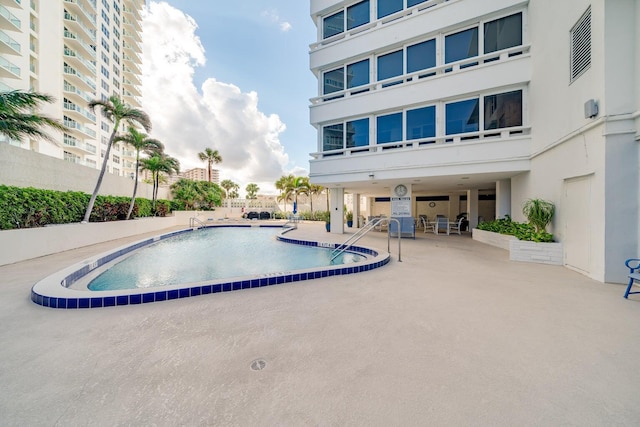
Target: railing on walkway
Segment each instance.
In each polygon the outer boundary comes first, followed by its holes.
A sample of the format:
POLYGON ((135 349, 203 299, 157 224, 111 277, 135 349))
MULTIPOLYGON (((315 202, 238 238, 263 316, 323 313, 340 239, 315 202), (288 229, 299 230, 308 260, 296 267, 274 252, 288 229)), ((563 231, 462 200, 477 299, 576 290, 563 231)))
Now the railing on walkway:
POLYGON ((190 228, 195 228, 197 229, 206 227, 206 224, 195 217, 191 217, 189 221, 189 224, 190 228))
MULTIPOLYGON (((332 253, 331 261, 346 251, 369 232, 379 226, 386 225, 391 221, 395 221, 398 225, 398 230, 400 230, 400 222, 395 218, 377 218, 370 221, 362 228, 344 242, 336 247, 332 253)), ((398 233, 398 261, 402 263, 401 256, 401 233, 398 233)), ((388 239, 388 251, 390 254, 390 240, 391 238, 390 227, 388 227, 387 235, 388 239)))

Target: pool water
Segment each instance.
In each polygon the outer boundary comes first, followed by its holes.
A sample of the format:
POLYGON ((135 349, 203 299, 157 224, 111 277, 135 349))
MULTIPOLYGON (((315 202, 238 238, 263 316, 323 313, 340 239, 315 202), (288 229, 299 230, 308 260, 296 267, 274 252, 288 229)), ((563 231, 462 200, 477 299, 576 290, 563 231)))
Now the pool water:
POLYGON ((214 227, 183 234, 160 241, 142 249, 106 270, 89 283, 88 288, 93 291, 145 288, 163 286, 250 275, 263 275, 340 264, 355 263, 365 258, 361 255, 345 252, 331 262, 332 249, 289 244, 277 241, 275 237, 282 229, 276 228, 254 227, 248 228, 226 227, 214 227))

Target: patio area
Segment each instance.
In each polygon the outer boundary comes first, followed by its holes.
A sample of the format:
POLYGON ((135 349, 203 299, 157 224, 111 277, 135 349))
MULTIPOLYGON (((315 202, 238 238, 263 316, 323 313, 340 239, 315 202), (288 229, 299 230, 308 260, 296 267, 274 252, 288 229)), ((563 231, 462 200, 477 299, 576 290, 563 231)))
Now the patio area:
MULTIPOLYGON (((132 425, 315 426, 551 426, 640 425, 640 368, 640 295, 623 299, 624 285, 603 284, 559 266, 509 262, 508 252, 472 240, 469 234, 436 235, 419 231, 414 239, 402 239, 402 262, 398 262, 397 238, 391 241, 392 263, 370 272, 134 306, 79 310, 54 310, 31 303, 28 292, 35 281, 76 261, 142 237, 123 239, 0 267, 0 423, 4 426, 132 425)), ((324 223, 302 223, 292 236, 339 243, 348 237, 324 232, 324 223)), ((386 233, 370 232, 360 244, 386 251, 386 233)))

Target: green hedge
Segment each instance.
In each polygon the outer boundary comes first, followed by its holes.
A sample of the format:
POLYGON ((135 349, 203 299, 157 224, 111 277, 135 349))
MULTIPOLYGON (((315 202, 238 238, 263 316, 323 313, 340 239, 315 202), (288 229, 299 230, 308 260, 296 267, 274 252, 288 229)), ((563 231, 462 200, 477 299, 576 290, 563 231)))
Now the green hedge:
POLYGON ((520 223, 513 221, 509 215, 506 215, 504 219, 499 219, 489 222, 482 222, 476 227, 481 230, 499 233, 499 234, 512 235, 521 240, 539 242, 553 242, 553 235, 544 231, 537 232, 532 224, 524 223, 520 223))
MULTIPOLYGON (((5 230, 10 229, 40 227, 51 224, 62 224, 82 221, 86 207, 90 198, 89 194, 71 191, 65 192, 32 188, 23 188, 0 185, 0 229, 5 230)), ((130 203, 130 197, 103 196, 98 195, 90 218, 90 222, 101 222, 125 219, 130 203)), ((146 199, 136 198, 132 218, 153 216, 152 202, 146 199)), ((171 210, 171 202, 159 199, 156 203, 156 216, 166 216, 171 210)))

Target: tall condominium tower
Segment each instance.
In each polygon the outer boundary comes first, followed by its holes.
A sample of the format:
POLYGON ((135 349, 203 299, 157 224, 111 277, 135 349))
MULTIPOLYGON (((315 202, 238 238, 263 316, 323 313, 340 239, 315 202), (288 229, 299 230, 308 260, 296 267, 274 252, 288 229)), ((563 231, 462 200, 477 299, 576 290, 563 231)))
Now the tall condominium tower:
MULTIPOLYGON (((145 0, 0 0, 0 90, 32 90, 54 96, 57 102, 43 108, 42 112, 63 122, 69 131, 58 133, 51 131, 52 141, 36 139, 6 142, 92 168, 101 166, 109 136, 112 130, 112 123, 89 111, 86 104, 93 99, 106 99, 112 95, 120 95, 128 105, 140 107, 141 63, 141 11, 145 0)), ((135 168, 135 153, 127 146, 118 143, 111 151, 108 171, 118 176, 132 176, 135 168)))
POLYGON ((639 177, 640 109, 640 0, 310 0, 310 11, 317 28, 317 40, 310 46, 310 68, 318 80, 318 95, 311 100, 310 122, 318 131, 317 146, 310 164, 310 180, 331 189, 332 232, 342 233, 343 193, 368 196, 370 214, 405 217, 442 215, 452 220, 465 213, 472 228, 480 221, 511 215, 515 220, 526 221, 521 209, 526 199, 539 198, 553 202, 557 209, 549 230, 562 245, 560 261, 566 266, 601 281, 626 282, 624 260, 640 253, 639 177))

